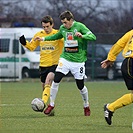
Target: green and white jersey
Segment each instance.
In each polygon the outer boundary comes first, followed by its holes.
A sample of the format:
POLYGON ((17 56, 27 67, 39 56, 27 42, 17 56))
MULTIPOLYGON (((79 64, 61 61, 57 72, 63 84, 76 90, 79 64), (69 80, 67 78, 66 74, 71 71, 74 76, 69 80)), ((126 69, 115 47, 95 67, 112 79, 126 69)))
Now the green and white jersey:
POLYGON ((87 59, 87 47, 88 41, 92 41, 96 40, 96 36, 83 24, 79 22, 74 21, 73 24, 70 29, 66 29, 62 24, 60 27, 59 32, 58 32, 55 34, 51 36, 46 37, 45 40, 46 41, 55 40, 59 39, 64 38, 64 46, 63 51, 60 57, 72 62, 85 62, 87 59), (76 32, 80 32, 83 35, 82 38, 80 38, 76 36, 75 35, 76 32))

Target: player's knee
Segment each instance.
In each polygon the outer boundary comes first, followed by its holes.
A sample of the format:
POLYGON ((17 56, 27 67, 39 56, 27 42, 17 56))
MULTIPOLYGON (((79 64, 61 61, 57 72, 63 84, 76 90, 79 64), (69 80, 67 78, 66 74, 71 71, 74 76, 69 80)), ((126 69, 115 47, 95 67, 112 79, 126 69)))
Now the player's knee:
POLYGON ((59 83, 61 80, 65 75, 64 74, 60 72, 56 72, 55 74, 54 81, 55 83, 59 83))
POLYGON ((80 80, 76 79, 76 83, 79 90, 82 90, 84 86, 84 80, 80 80))

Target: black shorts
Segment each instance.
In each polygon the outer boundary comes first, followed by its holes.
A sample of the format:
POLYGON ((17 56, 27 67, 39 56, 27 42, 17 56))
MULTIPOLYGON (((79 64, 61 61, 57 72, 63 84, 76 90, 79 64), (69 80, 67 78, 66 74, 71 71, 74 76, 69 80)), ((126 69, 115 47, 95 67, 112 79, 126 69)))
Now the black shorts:
POLYGON ((124 60, 121 67, 122 74, 126 85, 128 89, 129 90, 133 90, 133 58, 128 58, 124 59, 124 60))
POLYGON ((41 67, 40 65, 39 69, 41 82, 45 83, 46 78, 48 74, 48 73, 52 72, 55 73, 55 68, 56 70, 57 65, 52 65, 54 66, 46 67, 41 67))

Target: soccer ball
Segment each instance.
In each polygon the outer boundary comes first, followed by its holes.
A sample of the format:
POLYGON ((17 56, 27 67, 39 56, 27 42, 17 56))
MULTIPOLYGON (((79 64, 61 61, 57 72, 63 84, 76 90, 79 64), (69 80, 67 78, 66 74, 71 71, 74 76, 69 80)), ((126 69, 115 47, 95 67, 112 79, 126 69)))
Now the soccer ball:
POLYGON ((41 98, 34 98, 31 103, 31 106, 34 111, 38 112, 42 112, 44 110, 45 106, 46 106, 41 98))

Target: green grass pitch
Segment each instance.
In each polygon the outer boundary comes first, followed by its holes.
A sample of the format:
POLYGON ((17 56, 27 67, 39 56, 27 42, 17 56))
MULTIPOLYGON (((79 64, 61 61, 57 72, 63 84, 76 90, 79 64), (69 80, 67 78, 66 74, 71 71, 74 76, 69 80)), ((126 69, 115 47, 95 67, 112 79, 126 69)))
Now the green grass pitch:
POLYGON ((30 104, 33 98, 37 97, 41 97, 42 91, 41 85, 39 81, 33 81, 25 82, 20 82, 2 82, 0 88, 1 86, 0 95, 0 133, 133 133, 133 131, 131 128, 131 124, 133 119, 132 114, 133 113, 132 109, 132 105, 130 105, 118 110, 114 114, 113 119, 113 123, 111 126, 107 125, 104 119, 103 105, 108 102, 112 102, 124 94, 130 92, 126 88, 124 82, 120 81, 108 82, 109 81, 91 82, 85 82, 86 85, 89 91, 89 97, 91 112, 91 116, 86 118, 83 114, 83 104, 81 96, 76 86, 75 82, 61 82, 55 103, 55 116, 50 117, 38 112, 34 112, 31 108, 30 104))

